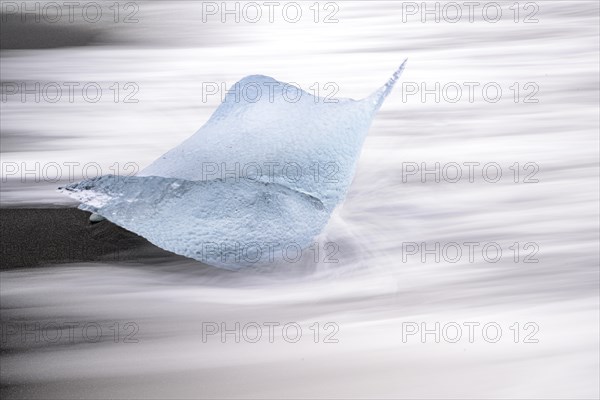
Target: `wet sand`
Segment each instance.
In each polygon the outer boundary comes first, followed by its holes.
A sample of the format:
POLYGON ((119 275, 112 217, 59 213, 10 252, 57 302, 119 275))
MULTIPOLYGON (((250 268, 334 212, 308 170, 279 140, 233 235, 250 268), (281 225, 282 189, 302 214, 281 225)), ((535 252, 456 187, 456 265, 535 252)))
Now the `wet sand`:
POLYGON ((0 208, 1 268, 5 270, 14 268, 48 266, 48 265, 81 262, 106 261, 112 262, 136 260, 150 260, 157 262, 163 259, 170 260, 182 258, 174 254, 156 247, 145 239, 106 220, 96 223, 89 223, 90 213, 74 208, 0 208))

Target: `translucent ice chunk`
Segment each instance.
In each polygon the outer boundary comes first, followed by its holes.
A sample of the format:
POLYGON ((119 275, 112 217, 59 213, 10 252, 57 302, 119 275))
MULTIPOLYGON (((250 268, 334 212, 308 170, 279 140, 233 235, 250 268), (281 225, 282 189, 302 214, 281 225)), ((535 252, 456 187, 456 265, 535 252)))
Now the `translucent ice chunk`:
POLYGON ((109 175, 69 185, 66 190, 84 203, 81 208, 91 211, 97 210, 102 216, 168 250, 213 265, 233 269, 240 267, 269 262, 282 257, 295 258, 298 250, 309 245, 312 238, 320 232, 327 222, 329 214, 319 199, 274 183, 265 183, 249 179, 229 180, 194 181, 159 177, 121 177, 109 175))
POLYGON ((206 124, 192 136, 156 160, 135 177, 126 178, 109 175, 69 185, 64 191, 83 203, 80 208, 94 212, 170 251, 220 267, 237 268, 269 262, 286 257, 288 252, 307 247, 326 224, 333 209, 342 201, 351 182, 362 145, 374 116, 403 70, 404 62, 387 84, 363 100, 320 98, 267 76, 249 76, 238 82, 206 124))
POLYGON ((198 181, 227 177, 232 175, 245 176, 268 182, 275 182, 319 198, 331 210, 342 200, 351 182, 363 143, 374 116, 404 68, 404 62, 389 82, 371 96, 359 101, 348 99, 331 99, 316 97, 293 86, 265 76, 249 76, 238 82, 205 125, 189 138, 159 158, 139 173, 139 176, 157 176, 198 181))

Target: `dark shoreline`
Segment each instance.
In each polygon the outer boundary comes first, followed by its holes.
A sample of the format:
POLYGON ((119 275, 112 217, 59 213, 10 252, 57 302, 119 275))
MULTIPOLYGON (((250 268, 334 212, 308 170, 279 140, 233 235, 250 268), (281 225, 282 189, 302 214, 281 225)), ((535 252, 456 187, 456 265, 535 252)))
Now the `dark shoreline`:
POLYGON ((145 239, 106 220, 95 224, 89 222, 90 213, 72 207, 52 206, 36 207, 32 205, 27 207, 0 207, 0 270, 19 268, 38 267, 46 265, 85 262, 152 261, 150 262, 171 261, 184 258, 159 248, 145 239))

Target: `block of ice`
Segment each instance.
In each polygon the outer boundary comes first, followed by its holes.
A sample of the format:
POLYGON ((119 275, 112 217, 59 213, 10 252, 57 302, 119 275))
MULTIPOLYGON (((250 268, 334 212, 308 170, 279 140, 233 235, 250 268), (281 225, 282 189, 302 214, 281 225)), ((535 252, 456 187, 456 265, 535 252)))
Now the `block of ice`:
POLYGON ((248 266, 256 263, 273 261, 283 255, 291 259, 296 257, 295 252, 310 244, 310 240, 319 233, 327 221, 329 214, 319 199, 275 183, 265 183, 249 179, 196 181, 156 177, 121 177, 108 175, 70 185, 66 190, 76 194, 83 203, 82 208, 86 210, 97 210, 104 217, 170 251, 214 265, 230 268, 248 266))
POLYGON ((362 145, 374 116, 404 69, 404 62, 386 84, 370 96, 360 101, 315 97, 292 85, 264 76, 248 76, 237 83, 205 125, 189 138, 156 160, 135 177, 126 178, 109 175, 76 183, 64 188, 68 194, 82 202, 80 208, 94 212, 168 250, 215 266, 233 269, 289 257, 286 252, 304 248, 323 229, 335 207, 341 203, 352 180, 362 145))

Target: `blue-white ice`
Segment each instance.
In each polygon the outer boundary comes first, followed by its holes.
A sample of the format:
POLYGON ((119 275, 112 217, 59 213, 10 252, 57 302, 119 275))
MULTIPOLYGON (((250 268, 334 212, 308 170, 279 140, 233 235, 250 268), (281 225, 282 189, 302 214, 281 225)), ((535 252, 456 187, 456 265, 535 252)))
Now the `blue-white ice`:
POLYGON ((375 115, 404 68, 404 62, 386 84, 372 95, 360 101, 349 99, 328 99, 316 97, 293 86, 265 76, 249 76, 238 82, 206 124, 189 138, 156 160, 135 177, 105 176, 69 185, 66 192, 83 203, 80 208, 94 212, 123 227, 144 237, 159 247, 215 266, 233 269, 276 261, 295 249, 307 247, 324 227, 333 211, 343 200, 352 180, 363 143, 375 115))

